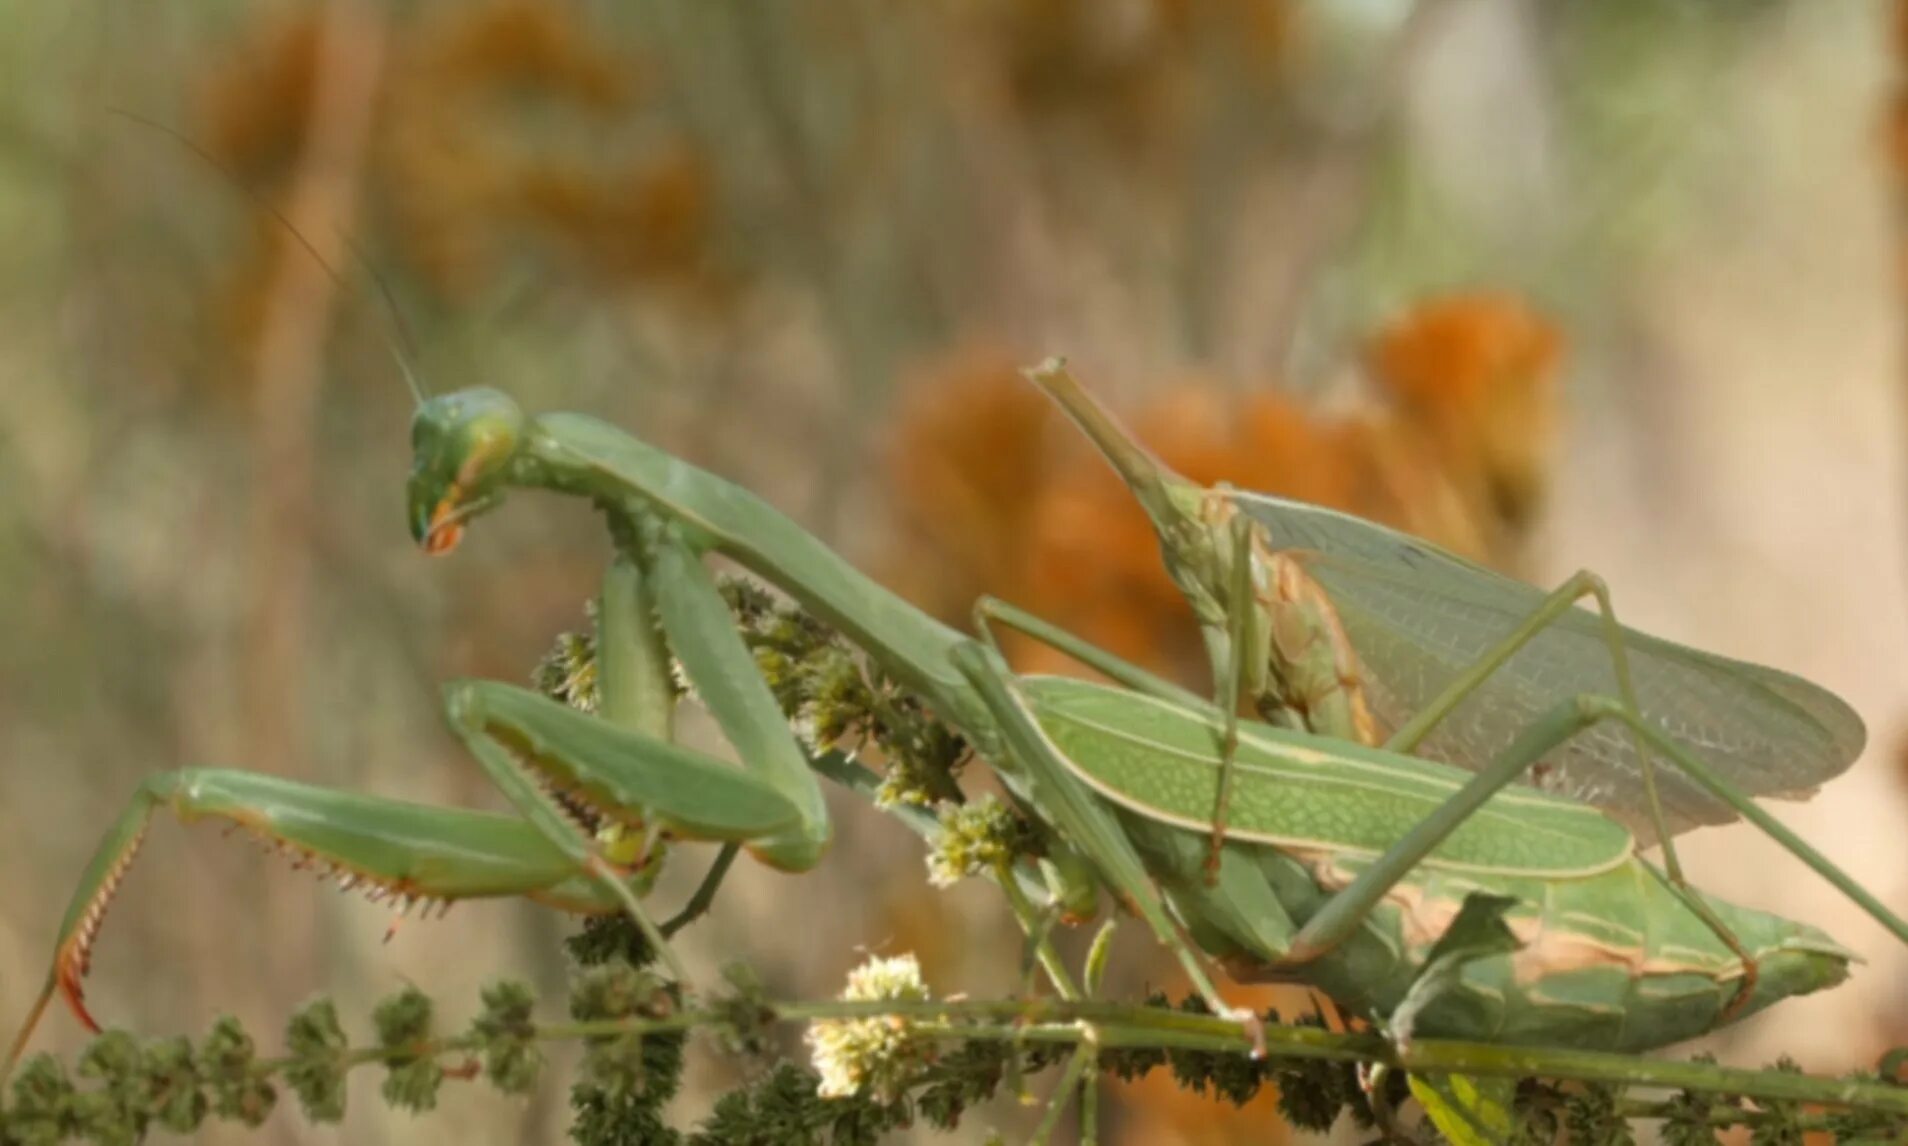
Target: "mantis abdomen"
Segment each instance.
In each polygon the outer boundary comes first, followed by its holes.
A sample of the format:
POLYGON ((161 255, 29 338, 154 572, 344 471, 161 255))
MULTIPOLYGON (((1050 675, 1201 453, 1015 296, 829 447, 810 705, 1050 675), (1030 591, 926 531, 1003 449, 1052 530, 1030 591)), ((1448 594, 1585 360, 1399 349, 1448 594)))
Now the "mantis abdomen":
MULTIPOLYGON (((1580 879, 1489 876, 1421 868, 1391 890, 1341 946, 1309 963, 1284 970, 1241 948, 1223 961, 1240 980, 1287 979, 1312 984, 1355 1012, 1389 1016, 1419 974, 1427 954, 1470 894, 1481 892, 1518 899, 1505 920, 1525 946, 1511 954, 1490 956, 1465 965, 1457 983, 1418 1014, 1414 1029, 1419 1036, 1629 1052, 1655 1048, 1701 1035, 1719 1026, 1742 984, 1744 964, 1652 868, 1634 856, 1618 867, 1580 879)), ((1756 984, 1731 1021, 1791 996, 1835 986, 1847 977, 1851 954, 1811 925, 1704 896, 1757 964, 1756 984)), ((1342 888, 1358 870, 1359 862, 1322 855, 1307 858, 1261 848, 1256 863, 1296 924, 1303 925, 1329 894, 1342 888)))

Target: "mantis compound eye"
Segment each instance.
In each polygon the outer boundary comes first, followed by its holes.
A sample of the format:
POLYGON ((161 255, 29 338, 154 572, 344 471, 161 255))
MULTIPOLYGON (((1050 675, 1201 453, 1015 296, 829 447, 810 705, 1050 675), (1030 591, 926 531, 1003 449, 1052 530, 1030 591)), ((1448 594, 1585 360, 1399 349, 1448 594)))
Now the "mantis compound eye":
POLYGON ((408 518, 413 539, 430 554, 449 552, 461 538, 466 522, 501 502, 504 473, 521 440, 524 417, 514 402, 500 391, 475 388, 433 398, 420 405, 413 421, 412 438, 414 462, 408 490, 408 518))

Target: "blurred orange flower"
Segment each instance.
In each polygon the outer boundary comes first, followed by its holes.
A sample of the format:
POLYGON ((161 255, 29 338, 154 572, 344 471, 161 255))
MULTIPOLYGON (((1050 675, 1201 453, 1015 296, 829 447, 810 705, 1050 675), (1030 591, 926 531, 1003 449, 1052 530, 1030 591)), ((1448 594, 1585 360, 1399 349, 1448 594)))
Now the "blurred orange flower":
POLYGON ((1417 431, 1488 536, 1496 525, 1513 533, 1524 527, 1540 506, 1555 445, 1556 382, 1562 354, 1561 336, 1548 322, 1512 295, 1482 293, 1451 296, 1422 305, 1379 333, 1370 346, 1367 359, 1373 380, 1397 402, 1399 421, 1417 431))
POLYGON ((1033 493, 1049 482, 1050 457, 1044 443, 1054 413, 1049 403, 1022 378, 1015 358, 1000 349, 982 346, 963 350, 928 368, 907 387, 896 414, 885 466, 900 519, 899 540, 886 560, 885 583, 942 615, 963 615, 984 586, 1014 585, 1035 534, 1033 493))
POLYGON ((1268 88, 1283 73, 1292 39, 1290 6, 1280 0, 1147 0, 1111 6, 1091 0, 1017 0, 998 8, 997 35, 1008 99, 1028 116, 1067 114, 1089 120, 1111 141, 1124 144, 1166 141, 1192 103, 1187 98, 1189 84, 1211 75, 1217 62, 1229 64, 1238 77, 1257 88, 1268 88))
MULTIPOLYGON (((636 139, 625 120, 643 113, 660 80, 655 68, 596 34, 579 6, 559 0, 495 0, 441 9, 403 29, 391 52, 364 179, 370 218, 389 221, 389 237, 412 269, 442 294, 457 298, 479 291, 526 249, 622 284, 658 284, 696 304, 724 297, 707 261, 716 198, 707 158, 674 126, 658 126, 627 148, 563 145, 576 136, 548 130, 551 120, 582 119, 588 140, 636 139), (513 120, 508 112, 529 105, 538 110, 535 122, 513 120)), ((228 53, 201 81, 196 139, 267 198, 299 159, 310 118, 321 29, 319 9, 248 28, 249 46, 228 53)), ((244 356, 258 330, 260 301, 280 259, 310 257, 276 221, 260 216, 256 239, 236 261, 214 299, 226 342, 244 356)))
MULTIPOLYGON (((1552 444, 1560 338, 1549 324, 1512 297, 1480 293, 1430 301, 1377 332, 1365 352, 1374 391, 1367 406, 1338 417, 1323 415, 1270 386, 1239 394, 1211 378, 1190 377, 1169 383, 1131 418, 1134 432, 1171 468, 1202 484, 1223 482, 1338 508, 1406 529, 1479 560, 1507 561, 1540 502, 1552 444)), ((897 586, 943 616, 963 620, 976 597, 990 592, 1043 615, 1120 656, 1195 683, 1206 677, 1205 653, 1188 611, 1162 565, 1152 527, 1117 478, 1045 405, 1003 352, 971 349, 924 373, 895 422, 889 466, 903 547, 889 557, 897 586)), ((1025 667, 1055 670, 1067 662, 1049 650, 1016 649, 1025 667)))

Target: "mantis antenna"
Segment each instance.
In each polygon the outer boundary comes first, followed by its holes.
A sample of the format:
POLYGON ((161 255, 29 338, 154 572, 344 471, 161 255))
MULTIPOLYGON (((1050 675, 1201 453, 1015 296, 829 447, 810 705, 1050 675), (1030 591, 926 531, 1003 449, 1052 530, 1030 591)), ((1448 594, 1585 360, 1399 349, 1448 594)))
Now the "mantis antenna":
MULTIPOLYGON (((173 127, 123 108, 108 107, 109 112, 170 137, 219 173, 246 195, 253 205, 275 219, 323 270, 340 292, 348 296, 359 294, 278 207, 192 138, 173 127)), ((341 233, 340 238, 377 287, 384 306, 380 311, 387 328, 386 345, 417 405, 424 404, 426 392, 411 364, 417 349, 388 285, 353 238, 341 233)))

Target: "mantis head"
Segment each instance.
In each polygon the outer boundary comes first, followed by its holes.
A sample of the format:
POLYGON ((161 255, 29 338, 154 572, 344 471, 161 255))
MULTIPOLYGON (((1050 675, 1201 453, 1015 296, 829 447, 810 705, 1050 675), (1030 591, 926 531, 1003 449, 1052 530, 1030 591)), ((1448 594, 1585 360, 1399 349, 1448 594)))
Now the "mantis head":
POLYGON ((493 389, 475 388, 430 398, 419 405, 411 426, 414 463, 408 486, 408 515, 413 538, 430 554, 446 553, 459 542, 467 521, 499 505, 503 497, 508 466, 518 451, 525 420, 520 408, 506 395, 493 389))

